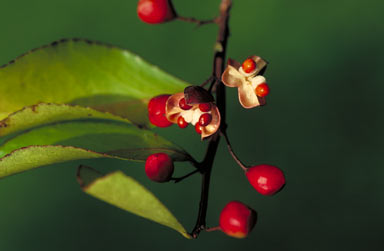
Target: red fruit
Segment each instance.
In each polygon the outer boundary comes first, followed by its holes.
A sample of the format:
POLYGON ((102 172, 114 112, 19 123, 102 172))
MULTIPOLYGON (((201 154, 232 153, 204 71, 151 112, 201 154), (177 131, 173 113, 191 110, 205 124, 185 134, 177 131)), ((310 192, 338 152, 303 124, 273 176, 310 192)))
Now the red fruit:
POLYGON ((195 126, 195 130, 198 134, 202 134, 202 132, 203 126, 202 126, 198 123, 197 122, 195 126))
POLYGON ((145 166, 145 171, 148 178, 154 181, 159 182, 165 182, 170 180, 172 176, 174 169, 174 167, 172 159, 167 154, 163 153, 157 153, 149 156, 146 161, 145 166))
POLYGON ((282 170, 277 167, 263 164, 263 165, 254 166, 247 169, 246 173, 245 173, 249 181, 254 188, 260 193, 264 195, 272 195, 280 191, 285 184, 285 178, 282 170))
POLYGON ((178 120, 177 121, 178 126, 181 128, 185 128, 189 125, 188 124, 182 116, 179 116, 178 120))
POLYGON ((270 91, 269 86, 265 83, 261 83, 263 84, 259 84, 256 88, 255 91, 257 96, 262 97, 264 97, 268 95, 270 91))
POLYGON ((170 0, 141 0, 138 2, 137 13, 138 15, 141 20, 146 23, 153 24, 157 24, 172 20, 176 17, 176 14, 174 9, 170 0))
POLYGON ((203 112, 209 112, 211 109, 211 104, 209 103, 203 103, 199 104, 199 109, 203 112))
POLYGON ((256 68, 256 64, 254 60, 250 58, 249 58, 245 60, 242 65, 242 68, 245 73, 249 73, 253 72, 256 68))
POLYGON ((223 232, 230 236, 238 238, 242 238, 246 237, 253 228, 256 223, 257 217, 257 213, 246 205, 238 201, 231 201, 225 206, 221 212, 219 222, 220 227, 223 232))
POLYGON ((180 99, 179 103, 179 107, 184 110, 188 110, 192 108, 192 106, 188 105, 186 102, 185 98, 181 98, 183 99, 180 99))
POLYGON ((198 124, 202 126, 207 126, 212 120, 212 115, 208 113, 205 113, 200 116, 198 124))
POLYGON ((148 106, 148 114, 150 122, 154 125, 160 127, 167 127, 171 125, 172 125, 172 123, 168 121, 168 120, 165 115, 165 108, 167 100, 170 96, 171 95, 161 95, 153 98, 149 101, 148 106))

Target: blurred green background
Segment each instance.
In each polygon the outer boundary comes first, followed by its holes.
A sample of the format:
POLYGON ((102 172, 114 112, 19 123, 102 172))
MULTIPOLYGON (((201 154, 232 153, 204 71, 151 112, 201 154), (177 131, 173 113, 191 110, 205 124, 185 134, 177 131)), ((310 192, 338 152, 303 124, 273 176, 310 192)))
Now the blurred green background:
MULTIPOLYGON (((187 240, 174 231, 128 213, 85 195, 74 180, 78 161, 39 169, 0 180, 0 251, 46 250, 279 250, 383 250, 384 199, 383 178, 384 122, 382 97, 384 93, 383 61, 384 57, 384 2, 380 0, 330 1, 234 0, 230 24, 231 33, 227 55, 240 61, 252 54, 260 55, 270 62, 266 75, 272 90, 267 106, 246 111, 239 105, 235 88, 227 91, 229 132, 236 153, 248 164, 268 163, 277 165, 284 170, 288 181, 284 190, 276 196, 265 198, 252 189, 241 170, 227 153, 225 145, 221 144, 215 163, 211 184, 208 225, 217 225, 221 208, 230 200, 241 200, 257 210, 260 217, 255 229, 247 239, 239 240, 228 237, 219 232, 202 233, 197 240, 187 240)), ((112 0, 108 1, 0 0, 0 65, 27 51, 61 38, 82 37, 114 44, 136 53, 167 71, 195 85, 202 82, 210 75, 214 41, 217 29, 214 25, 197 28, 191 24, 175 22, 154 26, 141 23, 136 16, 136 1, 112 0)), ((194 225, 198 208, 201 179, 197 176, 178 184, 154 184, 146 180, 142 165, 115 160, 81 161, 104 171, 122 169, 143 183, 159 196, 190 231, 194 225)), ((181 15, 207 19, 217 14, 219 0, 200 0, 190 1, 174 0, 174 5, 181 15)), ((198 159, 202 158, 206 144, 199 141, 192 128, 182 131, 174 126, 158 132, 181 144, 198 159)), ((179 164, 177 175, 191 170, 186 164, 179 164)))

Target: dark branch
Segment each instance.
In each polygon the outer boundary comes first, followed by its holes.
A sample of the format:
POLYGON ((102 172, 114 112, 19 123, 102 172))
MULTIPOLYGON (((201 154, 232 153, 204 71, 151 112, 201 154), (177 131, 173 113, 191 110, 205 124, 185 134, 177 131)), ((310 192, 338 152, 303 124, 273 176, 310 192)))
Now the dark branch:
MULTIPOLYGON (((215 20, 219 27, 218 36, 215 45, 215 49, 214 53, 212 75, 216 77, 211 89, 216 89, 216 102, 221 115, 221 127, 226 129, 225 115, 226 111, 225 100, 225 89, 220 80, 225 66, 225 58, 227 41, 229 34, 228 22, 230 9, 232 4, 232 0, 222 0, 220 4, 220 16, 215 20)), ((201 200, 200 200, 198 216, 196 224, 191 234, 195 238, 197 238, 200 232, 206 228, 206 217, 208 206, 208 200, 210 180, 211 173, 214 160, 220 140, 220 135, 218 132, 212 136, 209 143, 205 157, 202 163, 203 172, 202 175, 202 181, 201 200)))
POLYGON ((195 170, 181 177, 174 178, 173 176, 171 179, 172 182, 173 180, 175 184, 176 183, 180 182, 186 178, 187 178, 192 175, 201 171, 198 169, 195 170))

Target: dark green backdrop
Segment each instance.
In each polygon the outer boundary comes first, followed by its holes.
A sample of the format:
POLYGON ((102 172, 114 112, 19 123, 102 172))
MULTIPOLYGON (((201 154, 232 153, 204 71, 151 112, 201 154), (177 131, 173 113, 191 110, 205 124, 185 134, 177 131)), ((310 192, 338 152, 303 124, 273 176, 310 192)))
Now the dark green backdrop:
MULTIPOLYGON (((202 233, 198 240, 190 241, 171 230, 108 205, 82 193, 75 180, 77 161, 40 169, 0 180, 0 251, 49 250, 319 250, 384 250, 383 229, 384 220, 383 115, 384 2, 380 0, 331 0, 318 1, 296 0, 234 0, 228 56, 241 60, 251 54, 258 54, 270 62, 266 75, 272 90, 267 106, 260 109, 245 110, 240 107, 234 89, 227 90, 229 133, 236 151, 246 163, 268 163, 277 165, 285 171, 288 182, 284 190, 274 197, 263 197, 251 188, 241 170, 227 154, 225 146, 221 145, 214 167, 207 224, 217 225, 220 210, 229 200, 238 199, 254 207, 259 213, 260 218, 253 233, 245 240, 232 239, 221 233, 202 233)), ((210 75, 213 44, 216 36, 216 26, 205 26, 197 29, 191 24, 176 22, 155 26, 143 24, 136 17, 136 1, 130 0, 91 1, 67 0, 0 0, 0 65, 5 63, 28 50, 64 37, 82 37, 110 43, 129 49, 169 72, 194 84, 202 83, 210 75)), ((162 199, 189 230, 194 226, 199 197, 199 177, 194 177, 180 184, 152 184, 146 180, 142 165, 126 170, 124 161, 103 160, 81 162, 106 170, 121 168, 144 183, 162 199)), ((174 4, 181 15, 208 18, 216 15, 219 0, 201 0, 189 1, 175 0, 174 4)), ((185 132, 174 127, 160 131, 198 156, 204 152, 205 143, 201 143, 190 128, 185 132)), ((178 174, 187 171, 186 167, 179 165, 178 174)))

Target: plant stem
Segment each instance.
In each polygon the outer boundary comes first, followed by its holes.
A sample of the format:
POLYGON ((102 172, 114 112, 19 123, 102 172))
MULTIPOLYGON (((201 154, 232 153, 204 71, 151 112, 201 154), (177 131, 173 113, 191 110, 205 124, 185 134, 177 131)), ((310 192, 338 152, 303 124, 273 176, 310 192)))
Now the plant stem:
POLYGON ((215 76, 213 75, 211 75, 208 79, 201 84, 200 83, 200 87, 203 87, 209 83, 211 83, 211 84, 215 82, 215 76))
MULTIPOLYGON (((226 122, 225 90, 224 86, 221 82, 221 76, 224 70, 225 64, 226 47, 229 34, 229 30, 228 23, 230 15, 229 14, 232 4, 232 0, 222 0, 220 4, 220 14, 216 21, 219 28, 217 39, 215 45, 212 74, 215 78, 214 87, 209 89, 216 89, 216 102, 221 115, 221 123, 220 127, 226 129, 226 122)), ((211 137, 204 160, 202 162, 203 173, 202 174, 202 183, 201 196, 197 221, 191 235, 196 239, 202 230, 206 228, 206 217, 208 206, 208 200, 210 180, 211 173, 213 164, 219 143, 220 139, 220 134, 218 132, 211 137)))
POLYGON ((177 16, 177 18, 175 19, 186 22, 193 23, 197 24, 198 27, 206 24, 215 23, 217 22, 217 18, 212 19, 208 20, 200 20, 195 18, 189 17, 177 16))
POLYGON ((217 227, 206 228, 205 231, 208 232, 218 231, 221 230, 220 226, 215 226, 217 227))
POLYGON ((183 180, 196 173, 200 172, 200 170, 198 169, 195 170, 183 176, 175 178, 173 177, 170 179, 175 182, 173 183, 177 183, 183 180))
POLYGON ((220 132, 221 136, 223 136, 225 139, 227 144, 228 150, 231 155, 238 165, 245 171, 247 171, 248 168, 242 162, 237 156, 234 152, 231 145, 227 134, 225 129, 222 129, 224 130, 220 132))

